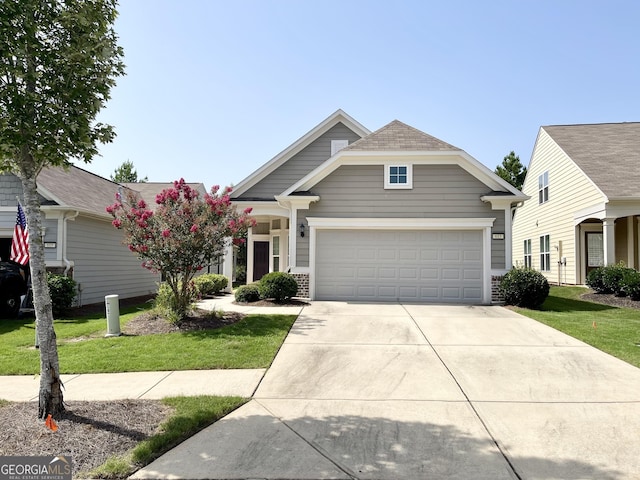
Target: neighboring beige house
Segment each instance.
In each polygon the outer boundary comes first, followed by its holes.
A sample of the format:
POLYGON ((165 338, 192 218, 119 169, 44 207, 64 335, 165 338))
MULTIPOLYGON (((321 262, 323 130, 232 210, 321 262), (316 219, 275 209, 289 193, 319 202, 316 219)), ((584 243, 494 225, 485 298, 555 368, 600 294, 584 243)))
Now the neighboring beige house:
POLYGON ((511 228, 512 208, 527 198, 464 151, 396 120, 372 133, 344 112, 340 109, 236 186, 231 200, 241 208, 252 207, 257 224, 248 234, 247 282, 258 280, 269 271, 289 271, 296 276, 300 287, 299 295, 315 299, 354 301, 400 301, 490 304, 498 281, 511 265, 511 228))
POLYGON ((598 124, 546 126, 540 128, 522 191, 532 198, 516 211, 513 223, 513 257, 515 265, 527 265, 539 270, 553 283, 584 284, 588 272, 598 266, 622 262, 626 265, 637 269, 639 265, 638 252, 640 229, 638 218, 640 214, 640 123, 598 124))

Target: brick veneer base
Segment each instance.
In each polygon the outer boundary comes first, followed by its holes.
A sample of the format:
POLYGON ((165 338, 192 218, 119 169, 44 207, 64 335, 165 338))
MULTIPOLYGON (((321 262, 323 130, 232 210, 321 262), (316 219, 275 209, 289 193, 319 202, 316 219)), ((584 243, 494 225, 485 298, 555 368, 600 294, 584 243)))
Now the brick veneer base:
POLYGON ((503 276, 491 276, 491 303, 497 303, 499 304, 504 303, 504 297, 500 294, 499 290, 499 286, 503 276))
POLYGON ((309 298, 310 294, 309 289, 309 274, 305 273, 293 273, 294 278, 298 284, 298 290, 297 297, 304 298, 309 298))

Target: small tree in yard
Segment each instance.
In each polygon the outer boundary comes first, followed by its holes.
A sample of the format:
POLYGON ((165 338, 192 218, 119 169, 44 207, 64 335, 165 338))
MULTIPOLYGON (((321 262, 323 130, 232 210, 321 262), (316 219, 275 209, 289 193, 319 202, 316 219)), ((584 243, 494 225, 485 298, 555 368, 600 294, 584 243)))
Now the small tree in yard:
POLYGON ((137 199, 134 192, 128 191, 126 201, 117 198, 117 202, 106 209, 114 216, 113 226, 125 232, 125 243, 143 261, 142 266, 154 272, 161 272, 174 296, 173 306, 177 317, 181 318, 186 315, 193 300, 194 289, 191 284, 195 274, 208 264, 211 260, 224 254, 225 247, 235 237, 241 236, 254 222, 248 215, 252 209, 239 213, 231 203, 229 195, 231 188, 227 187, 220 194, 218 185, 202 198, 181 179, 174 182, 173 188, 163 190, 156 198, 157 208, 153 210, 142 200, 137 199))
POLYGON ((64 408, 56 339, 53 323, 52 304, 47 285, 40 204, 36 184, 37 176, 44 167, 67 167, 73 157, 89 163, 97 151, 98 144, 111 141, 114 136, 112 127, 94 122, 97 115, 108 99, 116 77, 124 73, 123 54, 112 26, 116 18, 116 0, 1 0, 0 5, 0 172, 14 173, 21 181, 30 242, 29 246, 30 262, 40 359, 40 383, 38 415, 42 419, 50 415, 57 418, 64 408))

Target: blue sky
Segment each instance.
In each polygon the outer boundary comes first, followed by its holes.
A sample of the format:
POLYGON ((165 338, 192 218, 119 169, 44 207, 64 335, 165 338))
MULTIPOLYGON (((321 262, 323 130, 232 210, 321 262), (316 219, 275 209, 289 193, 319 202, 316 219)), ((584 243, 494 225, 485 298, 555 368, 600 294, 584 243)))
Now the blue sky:
POLYGON ((493 170, 512 149, 527 166, 540 125, 640 121, 640 2, 577 0, 446 1, 266 0, 123 0, 116 27, 124 51, 127 75, 119 79, 108 105, 98 119, 116 126, 117 139, 100 149, 101 155, 85 168, 108 178, 123 161, 132 160, 140 176, 153 181, 170 181, 180 178, 210 186, 236 184, 339 108, 373 131, 396 119, 457 146, 493 170))

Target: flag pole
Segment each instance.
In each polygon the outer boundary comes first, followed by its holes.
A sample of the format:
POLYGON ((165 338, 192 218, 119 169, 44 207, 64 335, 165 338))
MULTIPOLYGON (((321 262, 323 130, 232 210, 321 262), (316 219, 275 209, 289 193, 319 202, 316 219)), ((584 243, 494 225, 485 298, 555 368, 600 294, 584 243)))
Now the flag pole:
MULTIPOLYGON (((21 299, 21 303, 20 308, 22 308, 25 302, 30 298, 31 291, 30 278, 31 280, 30 269, 24 269, 26 278, 25 280, 27 284, 27 292, 23 299, 21 299)), ((36 349, 39 349, 39 342, 37 324, 37 318, 34 318, 34 330, 35 332, 34 345, 36 349)), ((18 195, 16 195, 17 206, 24 211, 18 195)), ((28 232, 28 222, 26 226, 28 232)))

